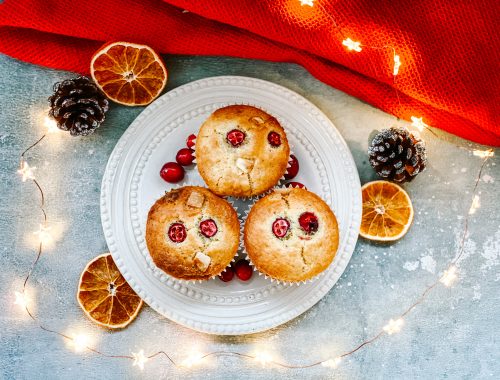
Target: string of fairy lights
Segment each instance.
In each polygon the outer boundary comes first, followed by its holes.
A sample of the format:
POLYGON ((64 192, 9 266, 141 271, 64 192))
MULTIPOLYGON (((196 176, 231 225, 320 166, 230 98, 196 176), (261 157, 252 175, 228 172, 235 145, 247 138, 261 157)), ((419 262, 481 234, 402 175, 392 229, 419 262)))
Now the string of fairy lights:
MULTIPOLYGON (((331 357, 309 363, 296 365, 276 360, 272 352, 261 349, 251 353, 244 353, 233 351, 216 351, 205 353, 193 351, 181 361, 177 361, 164 351, 148 354, 142 349, 122 355, 109 354, 98 350, 91 345, 91 340, 87 334, 81 332, 75 333, 64 333, 48 327, 41 323, 29 307, 34 303, 28 294, 27 285, 32 274, 44 252, 44 247, 51 243, 53 239, 45 206, 45 194, 35 175, 37 168, 29 165, 26 157, 29 151, 42 142, 50 139, 50 135, 59 131, 54 120, 47 116, 43 121, 46 133, 20 155, 19 173, 23 182, 32 182, 36 187, 40 196, 40 207, 43 217, 38 229, 34 234, 37 240, 37 254, 25 278, 21 289, 14 292, 15 299, 14 303, 24 310, 33 321, 43 330, 57 335, 63 338, 75 352, 89 351, 104 357, 118 359, 126 359, 131 361, 133 366, 143 370, 147 362, 157 357, 164 357, 174 366, 180 368, 191 368, 200 364, 209 357, 231 356, 253 361, 263 366, 272 365, 292 369, 303 369, 318 366, 337 368, 344 359, 385 336, 389 336, 397 333, 404 327, 405 319, 417 306, 421 304, 438 285, 449 287, 453 285, 457 279, 459 274, 458 263, 465 251, 465 244, 468 233, 470 216, 474 214, 480 206, 480 201, 478 189, 484 167, 489 159, 494 156, 493 150, 472 150, 473 155, 482 159, 475 181, 470 206, 466 215, 457 254, 440 276, 436 278, 434 282, 425 288, 418 298, 401 313, 392 318, 376 333, 370 338, 363 341, 352 349, 331 357)), ((384 48, 390 48, 393 52, 394 64, 391 71, 395 79, 402 64, 400 57, 392 46, 377 47, 365 45, 349 38, 344 38, 342 44, 349 51, 359 52, 365 47, 377 49, 384 48)), ((411 116, 411 125, 420 132, 425 129, 436 135, 424 121, 422 117, 411 116)), ((315 6, 315 0, 298 0, 302 6, 315 6)), ((335 20, 325 9, 322 4, 316 3, 330 17, 335 27, 340 30, 335 20)))

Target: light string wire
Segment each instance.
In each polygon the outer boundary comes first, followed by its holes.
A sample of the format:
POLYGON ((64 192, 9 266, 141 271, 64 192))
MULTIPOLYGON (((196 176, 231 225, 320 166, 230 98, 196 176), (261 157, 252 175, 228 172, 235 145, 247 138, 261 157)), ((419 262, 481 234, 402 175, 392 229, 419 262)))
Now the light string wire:
MULTIPOLYGON (((158 357, 164 357, 174 366, 180 368, 188 368, 210 357, 229 356, 258 361, 263 365, 269 364, 290 369, 304 369, 322 365, 327 367, 336 368, 343 359, 352 355, 367 346, 372 344, 385 335, 391 335, 399 331, 402 327, 404 318, 408 315, 419 305, 425 301, 430 293, 440 282, 449 287, 456 276, 456 266, 464 252, 466 239, 469 229, 469 219, 476 207, 478 187, 481 179, 483 170, 489 158, 493 156, 493 149, 484 151, 474 150, 474 155, 483 158, 473 188, 471 205, 465 219, 457 255, 450 263, 448 269, 431 284, 426 287, 419 297, 398 316, 396 320, 391 319, 377 334, 361 342, 358 346, 335 357, 309 363, 296 365, 274 360, 270 354, 261 352, 254 355, 235 351, 214 351, 186 359, 181 362, 175 361, 169 354, 162 350, 146 356, 142 349, 137 353, 132 352, 131 355, 118 355, 106 353, 86 344, 80 344, 80 347, 101 356, 108 358, 133 360, 133 365, 143 369, 146 361, 158 357)), ((27 285, 43 253, 43 230, 41 224, 40 237, 36 257, 24 279, 21 296, 23 298, 16 302, 23 306, 28 315, 42 330, 57 335, 70 342, 78 343, 78 338, 47 327, 41 322, 30 309, 26 294, 27 290, 27 285)), ((43 216, 43 227, 47 225, 48 219, 45 204, 45 195, 41 185, 36 179, 26 160, 25 155, 43 141, 47 135, 45 134, 28 148, 20 155, 20 168, 18 172, 23 175, 23 181, 29 179, 35 184, 40 196, 40 206, 43 216)), ((340 28, 335 20, 319 2, 318 4, 331 19, 335 27, 340 28)), ((369 47, 374 49, 391 48, 396 57, 396 50, 390 46, 377 47, 358 44, 360 46, 369 47)), ((429 127, 424 124, 425 128, 433 133, 433 135, 439 138, 429 127)), ((314 0, 299 0, 306 1, 311 7, 314 0)), ((399 101, 399 93, 395 90, 397 95, 399 101)))
MULTIPOLYGON (((386 334, 391 335, 401 329, 403 319, 425 300, 433 289, 447 277, 446 270, 444 275, 437 278, 431 285, 427 286, 418 298, 403 312, 398 316, 396 320, 392 320, 375 335, 369 339, 364 340, 357 346, 350 350, 343 353, 332 359, 330 358, 306 364, 295 365, 275 360, 270 356, 248 354, 235 351, 214 351, 180 362, 175 361, 171 356, 164 351, 159 351, 144 357, 143 351, 129 355, 121 355, 109 354, 87 345, 81 347, 106 358, 127 359, 131 360, 142 369, 146 361, 161 356, 165 357, 174 367, 188 368, 209 357, 230 356, 259 361, 263 364, 270 364, 289 369, 304 369, 322 365, 330 367, 336 367, 342 359, 352 355, 363 348, 375 342, 386 334)), ((464 253, 465 244, 469 229, 469 220, 476 198, 483 170, 487 162, 492 156, 493 150, 487 150, 482 155, 483 159, 474 183, 471 205, 464 221, 464 226, 457 255, 450 263, 449 268, 454 268, 464 253)), ((44 331, 55 334, 69 341, 75 342, 77 338, 44 326, 30 309, 26 301, 23 306, 30 318, 44 331)), ((41 240, 38 246, 37 254, 23 282, 22 293, 25 297, 28 282, 38 263, 43 253, 43 241, 41 240)), ((42 212, 44 224, 48 219, 45 204, 45 196, 42 187, 35 178, 30 178, 36 186, 40 196, 40 208, 42 212)), ((43 136, 24 151, 21 155, 20 167, 23 168, 26 153, 40 143, 47 135, 43 136)))
MULTIPOLYGON (((400 98, 399 91, 396 87, 397 78, 401 64, 400 57, 397 53, 395 47, 391 45, 368 45, 368 44, 351 40, 344 32, 331 13, 319 0, 316 4, 322 11, 325 16, 330 20, 334 27, 334 30, 340 34, 343 40, 342 43, 347 49, 359 52, 364 48, 367 48, 373 50, 385 50, 389 49, 392 53, 394 62, 392 80, 393 83, 392 88, 394 90, 399 107, 402 108, 402 104, 400 98)), ((411 116, 412 125, 415 126, 420 132, 424 129, 428 131, 438 139, 438 135, 427 124, 423 122, 422 118, 411 116)), ((314 0, 299 0, 302 6, 306 5, 312 7, 315 5, 314 0)), ((372 60, 367 61, 375 72, 378 70, 372 60)))

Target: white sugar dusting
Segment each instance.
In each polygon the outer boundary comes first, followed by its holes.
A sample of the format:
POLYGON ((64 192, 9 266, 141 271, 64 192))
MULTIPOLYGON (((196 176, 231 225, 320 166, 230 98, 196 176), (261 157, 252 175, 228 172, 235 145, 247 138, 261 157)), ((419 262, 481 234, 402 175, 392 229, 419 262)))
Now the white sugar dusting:
POLYGON ((483 182, 488 183, 494 183, 494 178, 491 176, 487 174, 483 175, 481 179, 482 179, 483 182))
POLYGON ((482 296, 482 294, 480 292, 480 286, 481 285, 477 284, 473 286, 472 287, 473 291, 473 296, 472 300, 480 300, 482 296))
POLYGON ((425 256, 420 259, 421 267, 423 269, 433 274, 435 273, 436 267, 436 262, 432 256, 428 255, 426 256, 425 256))
POLYGON ((481 270, 484 274, 488 270, 500 264, 500 229, 498 229, 494 236, 490 236, 483 245, 483 248, 481 252, 481 256, 486 260, 481 266, 481 270))
POLYGON ((419 266, 420 262, 418 260, 416 261, 408 261, 404 263, 403 268, 409 271, 415 271, 419 266))

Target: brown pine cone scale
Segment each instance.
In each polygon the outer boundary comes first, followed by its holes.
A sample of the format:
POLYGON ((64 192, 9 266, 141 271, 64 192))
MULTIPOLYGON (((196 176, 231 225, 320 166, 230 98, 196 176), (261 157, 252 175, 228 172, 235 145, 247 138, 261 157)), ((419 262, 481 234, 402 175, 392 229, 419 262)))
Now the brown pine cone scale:
POLYGON ((54 94, 49 98, 50 106, 49 116, 53 117, 56 121, 59 128, 65 131, 69 131, 71 135, 87 135, 93 132, 105 119, 105 115, 109 108, 109 103, 105 96, 95 84, 87 77, 82 76, 72 79, 65 80, 54 85, 54 94))
POLYGON ((400 183, 412 181, 420 172, 424 171, 427 163, 425 143, 404 128, 392 128, 383 130, 375 136, 368 149, 369 161, 371 165, 380 177, 400 183))

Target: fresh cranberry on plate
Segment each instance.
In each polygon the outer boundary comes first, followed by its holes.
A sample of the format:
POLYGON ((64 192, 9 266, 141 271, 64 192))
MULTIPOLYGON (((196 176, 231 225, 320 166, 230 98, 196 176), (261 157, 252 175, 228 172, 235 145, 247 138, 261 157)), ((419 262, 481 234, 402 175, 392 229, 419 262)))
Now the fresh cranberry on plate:
POLYGON ((169 162, 165 164, 164 164, 160 171, 160 174, 161 178, 170 183, 176 183, 180 181, 184 178, 184 170, 182 166, 176 162, 169 162))
POLYGON ((287 170, 284 176, 287 180, 293 179, 298 173, 299 169, 299 163, 297 159, 294 155, 290 155, 291 160, 289 162, 290 166, 287 170))
POLYGON ((234 272, 232 267, 230 266, 228 266, 225 270, 224 272, 223 272, 218 276, 220 280, 224 282, 228 282, 232 280, 234 276, 234 272))
POLYGON ((234 265, 234 270, 238 278, 243 281, 247 281, 252 277, 253 271, 253 270, 248 261, 241 259, 234 265))
POLYGON ((189 135, 186 141, 186 143, 187 147, 191 149, 195 144, 196 135, 194 134, 190 134, 192 135, 189 135))
POLYGON ((176 155, 176 162, 183 166, 188 166, 192 164, 194 159, 193 150, 189 148, 183 148, 178 151, 176 155))

